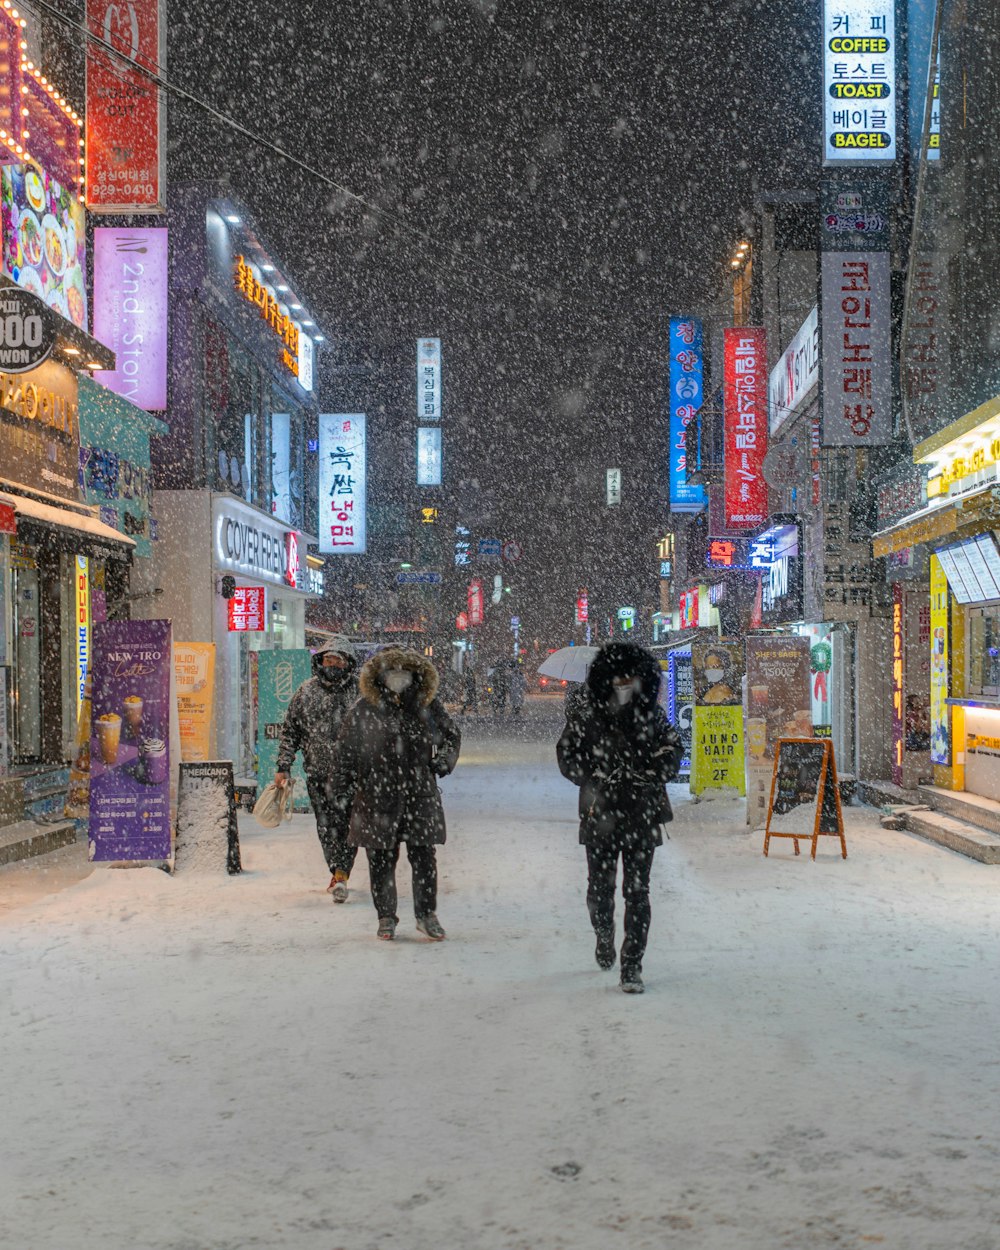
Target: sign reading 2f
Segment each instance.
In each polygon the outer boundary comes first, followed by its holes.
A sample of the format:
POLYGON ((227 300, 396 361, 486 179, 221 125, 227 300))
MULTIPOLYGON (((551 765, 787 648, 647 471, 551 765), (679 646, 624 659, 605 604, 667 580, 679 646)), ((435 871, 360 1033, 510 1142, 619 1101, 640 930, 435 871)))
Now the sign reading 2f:
POLYGON ((895 0, 824 0, 824 159, 827 164, 861 164, 893 161, 896 156, 895 0))

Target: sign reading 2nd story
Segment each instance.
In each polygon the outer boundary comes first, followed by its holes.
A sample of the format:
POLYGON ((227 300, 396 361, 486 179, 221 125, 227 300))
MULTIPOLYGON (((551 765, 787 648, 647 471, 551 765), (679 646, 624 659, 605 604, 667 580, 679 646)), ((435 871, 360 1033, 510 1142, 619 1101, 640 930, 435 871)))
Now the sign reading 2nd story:
POLYGON ((824 159, 826 163, 856 164, 893 161, 896 156, 896 132, 895 23, 894 0, 824 0, 824 159))

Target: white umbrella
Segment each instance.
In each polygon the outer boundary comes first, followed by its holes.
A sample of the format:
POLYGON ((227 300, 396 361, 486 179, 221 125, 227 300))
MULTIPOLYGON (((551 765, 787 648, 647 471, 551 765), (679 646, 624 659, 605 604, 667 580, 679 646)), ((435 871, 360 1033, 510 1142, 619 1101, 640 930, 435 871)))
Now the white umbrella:
POLYGON ((592 646, 566 646, 552 653, 538 668, 538 674, 556 679, 582 683, 586 680, 589 668, 600 648, 592 646))

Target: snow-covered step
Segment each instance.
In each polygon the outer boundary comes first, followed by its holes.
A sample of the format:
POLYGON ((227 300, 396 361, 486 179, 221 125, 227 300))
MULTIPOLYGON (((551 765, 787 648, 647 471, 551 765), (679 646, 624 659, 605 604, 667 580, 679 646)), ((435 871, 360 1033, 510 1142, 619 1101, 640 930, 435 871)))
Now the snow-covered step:
POLYGON ((31 820, 24 820, 0 827, 0 866, 50 852, 73 843, 76 837, 74 822, 70 820, 41 824, 31 820))
POLYGON ((993 834, 1000 835, 1000 802, 963 791, 951 791, 931 786, 920 786, 919 791, 919 798, 922 803, 926 803, 939 812, 976 826, 993 834))
POLYGON ((1000 835, 987 831, 967 822, 934 810, 920 809, 901 814, 906 830, 985 864, 1000 864, 1000 835))

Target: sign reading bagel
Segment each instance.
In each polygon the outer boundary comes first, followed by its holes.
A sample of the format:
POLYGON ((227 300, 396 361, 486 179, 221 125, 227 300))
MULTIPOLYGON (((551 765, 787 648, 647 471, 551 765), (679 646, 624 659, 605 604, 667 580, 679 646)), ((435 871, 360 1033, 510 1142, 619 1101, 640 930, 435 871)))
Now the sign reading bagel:
POLYGON ((825 0, 823 29, 824 51, 824 158, 827 163, 863 164, 873 161, 891 161, 896 157, 895 5, 889 0, 825 0))
POLYGON ((20 374, 36 368, 49 357, 55 342, 55 325, 45 314, 44 306, 36 296, 17 287, 7 287, 0 290, 0 372, 20 374))
POLYGON ((231 497, 219 496, 213 499, 213 525, 216 566, 231 572, 274 583, 290 588, 288 563, 289 557, 288 528, 271 521, 267 516, 231 497))

